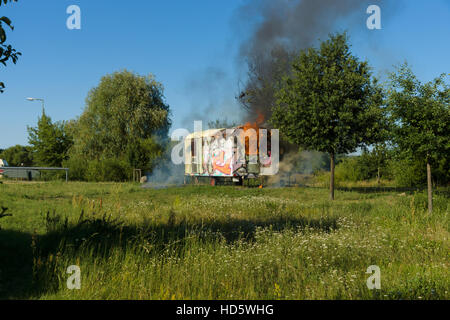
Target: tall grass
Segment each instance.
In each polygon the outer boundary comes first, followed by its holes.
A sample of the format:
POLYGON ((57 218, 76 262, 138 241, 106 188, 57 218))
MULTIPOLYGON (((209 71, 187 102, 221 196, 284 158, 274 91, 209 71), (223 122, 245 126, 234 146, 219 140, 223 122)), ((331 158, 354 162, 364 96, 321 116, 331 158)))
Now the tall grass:
POLYGON ((335 203, 327 201, 327 189, 301 188, 250 189, 235 187, 207 187, 195 186, 158 190, 146 189, 130 184, 49 183, 36 185, 0 185, 0 204, 9 207, 14 216, 0 220, 0 278, 0 298, 63 299, 449 299, 449 199, 439 195, 435 197, 435 210, 431 216, 426 211, 425 194, 337 192, 335 203), (381 270, 381 290, 368 290, 366 269, 371 265, 378 265, 381 270), (81 290, 67 290, 67 268, 77 264, 81 270, 81 290), (18 247, 26 251, 25 258, 19 258, 18 247), (20 271, 14 268, 19 264, 30 266, 20 271))

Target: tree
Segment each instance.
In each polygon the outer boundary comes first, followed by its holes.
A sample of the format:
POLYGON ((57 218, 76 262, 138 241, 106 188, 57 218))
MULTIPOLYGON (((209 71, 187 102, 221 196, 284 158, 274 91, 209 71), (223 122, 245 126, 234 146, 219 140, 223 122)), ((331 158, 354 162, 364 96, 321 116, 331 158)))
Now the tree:
POLYGON ((446 81, 446 75, 442 75, 432 81, 422 84, 413 73, 408 64, 404 63, 394 72, 390 74, 391 86, 388 92, 388 105, 394 123, 393 136, 394 142, 402 152, 409 153, 415 158, 426 162, 428 201, 428 211, 432 213, 432 179, 431 170, 432 166, 437 164, 442 157, 447 157, 450 152, 450 87, 446 81))
POLYGON ((5 159, 9 165, 14 167, 23 166, 28 167, 33 165, 32 152, 32 148, 29 146, 25 146, 17 145, 4 150, 0 154, 0 159, 5 159))
POLYGON ((156 81, 153 75, 141 76, 125 70, 102 77, 99 85, 90 91, 86 100, 86 108, 77 122, 74 135, 75 139, 71 152, 72 156, 81 157, 87 160, 119 159, 126 160, 133 167, 144 169, 151 169, 151 163, 154 156, 160 153, 160 149, 166 142, 168 130, 171 124, 169 107, 164 100, 162 84, 156 81))
POLYGON ((392 152, 389 148, 387 141, 388 138, 386 136, 386 141, 379 142, 375 144, 370 151, 368 147, 363 147, 362 153, 358 160, 359 164, 363 167, 366 172, 366 174, 363 179, 370 179, 376 177, 377 181, 377 184, 380 184, 381 177, 387 172, 388 162, 390 158, 392 152))
POLYGON ((315 150, 328 153, 330 157, 330 199, 334 200, 334 182, 335 156, 340 153, 344 154, 354 152, 359 147, 377 142, 380 138, 379 133, 385 130, 384 111, 382 107, 383 95, 381 89, 372 77, 371 69, 367 62, 360 62, 355 56, 351 55, 346 33, 331 36, 327 41, 322 42, 319 49, 313 48, 303 50, 293 61, 291 75, 284 76, 283 85, 277 93, 277 102, 273 112, 272 123, 279 128, 290 141, 308 150, 315 150))
MULTIPOLYGON (((10 45, 5 44, 7 38, 5 30, 3 27, 3 23, 7 26, 12 30, 14 30, 11 20, 7 17, 3 16, 0 19, 0 62, 6 67, 6 61, 11 60, 15 65, 18 59, 21 54, 22 53, 18 52, 10 45)), ((17 0, 0 0, 0 6, 5 5, 9 2, 17 2, 17 0)), ((4 93, 5 84, 0 81, 0 93, 4 93)))
POLYGON ((43 112, 42 117, 39 118, 38 122, 38 126, 34 128, 28 126, 29 142, 32 147, 33 158, 37 165, 57 167, 62 167, 62 162, 68 158, 68 151, 73 142, 72 137, 67 132, 65 122, 60 122, 52 123, 51 118, 43 112))

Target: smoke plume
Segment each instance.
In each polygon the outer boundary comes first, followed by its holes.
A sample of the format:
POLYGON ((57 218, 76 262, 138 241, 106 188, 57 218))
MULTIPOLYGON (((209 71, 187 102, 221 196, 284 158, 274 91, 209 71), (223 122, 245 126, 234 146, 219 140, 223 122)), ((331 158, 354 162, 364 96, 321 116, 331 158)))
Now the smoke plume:
POLYGON ((238 64, 246 66, 248 71, 243 87, 239 89, 239 100, 241 104, 247 111, 247 121, 253 121, 262 114, 267 121, 270 117, 272 108, 275 102, 274 93, 280 84, 283 76, 289 72, 293 56, 300 50, 317 44, 319 40, 326 40, 330 33, 347 31, 352 28, 362 30, 366 29, 367 7, 372 4, 382 5, 388 1, 374 0, 247 0, 243 6, 237 10, 235 17, 237 28, 236 32, 242 34, 242 30, 251 29, 249 37, 243 39, 239 49, 238 58, 238 64))

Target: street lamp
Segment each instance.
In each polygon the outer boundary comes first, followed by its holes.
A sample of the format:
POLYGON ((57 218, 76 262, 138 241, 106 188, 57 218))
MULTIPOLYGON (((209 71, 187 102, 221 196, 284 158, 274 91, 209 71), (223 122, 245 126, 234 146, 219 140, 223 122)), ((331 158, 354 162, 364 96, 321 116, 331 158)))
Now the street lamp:
POLYGON ((32 101, 41 101, 42 103, 42 108, 43 114, 45 113, 44 106, 44 99, 38 98, 28 98, 25 100, 32 101))

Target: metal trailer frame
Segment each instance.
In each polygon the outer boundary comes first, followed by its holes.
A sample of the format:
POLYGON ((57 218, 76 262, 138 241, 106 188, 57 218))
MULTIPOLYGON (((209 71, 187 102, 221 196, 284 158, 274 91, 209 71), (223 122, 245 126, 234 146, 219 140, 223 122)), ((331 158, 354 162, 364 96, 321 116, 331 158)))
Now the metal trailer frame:
MULTIPOLYGON (((218 179, 229 178, 236 182, 243 185, 243 180, 256 179, 266 176, 265 171, 265 165, 261 164, 259 153, 252 155, 247 154, 245 150, 245 146, 237 147, 235 142, 231 143, 228 147, 225 145, 218 149, 222 154, 226 148, 231 157, 227 159, 232 162, 228 164, 228 172, 223 171, 219 172, 213 168, 211 173, 212 153, 206 156, 208 162, 205 162, 205 154, 199 151, 194 149, 194 139, 203 145, 203 152, 207 146, 207 153, 210 153, 214 149, 211 141, 206 144, 204 138, 213 138, 213 141, 219 139, 226 130, 233 131, 230 136, 222 140, 226 144, 227 140, 232 139, 233 141, 236 136, 236 130, 245 128, 243 125, 228 129, 227 128, 211 129, 192 133, 185 138, 184 145, 185 167, 185 177, 192 177, 197 182, 199 178, 208 177, 211 181, 211 185, 215 185, 218 179), (250 157, 256 157, 256 164, 249 164, 250 157)), ((259 150, 259 133, 258 135, 258 143, 257 149, 259 150)), ((257 130, 266 128, 258 127, 257 130)))

